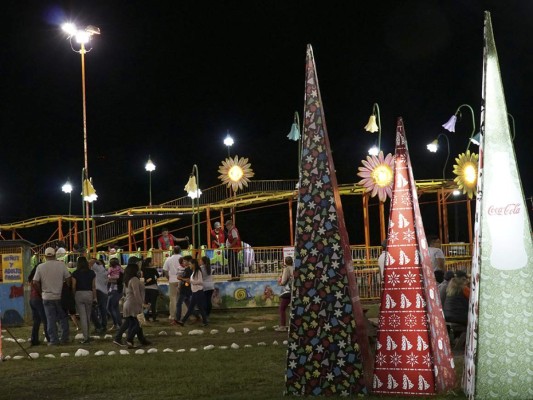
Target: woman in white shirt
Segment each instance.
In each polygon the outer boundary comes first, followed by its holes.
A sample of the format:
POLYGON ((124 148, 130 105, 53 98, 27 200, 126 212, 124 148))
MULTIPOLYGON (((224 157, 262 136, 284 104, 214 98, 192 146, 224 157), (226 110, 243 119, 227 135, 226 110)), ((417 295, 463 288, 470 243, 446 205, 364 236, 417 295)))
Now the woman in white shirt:
POLYGON ((207 327, 208 323, 205 306, 204 284, 201 270, 197 259, 192 259, 191 262, 192 274, 190 278, 190 283, 192 294, 191 300, 186 315, 180 320, 176 323, 183 326, 186 321, 194 311, 197 306, 202 319, 203 325, 207 327))

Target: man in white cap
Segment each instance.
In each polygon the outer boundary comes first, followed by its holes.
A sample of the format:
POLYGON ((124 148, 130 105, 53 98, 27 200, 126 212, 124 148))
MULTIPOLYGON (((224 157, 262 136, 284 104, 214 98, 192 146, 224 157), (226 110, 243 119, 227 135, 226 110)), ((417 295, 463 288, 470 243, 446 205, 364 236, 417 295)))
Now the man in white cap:
POLYGON ((211 244, 211 248, 215 249, 219 248, 224 244, 225 240, 225 236, 224 231, 221 227, 220 221, 219 223, 218 221, 214 223, 214 228, 211 232, 211 236, 212 240, 211 244))
POLYGON ((69 339, 69 328, 68 317, 61 304, 61 294, 65 280, 70 287, 70 275, 64 262, 56 260, 54 248, 48 247, 45 251, 46 262, 38 265, 33 281, 34 286, 41 295, 48 324, 47 329, 50 340, 48 345, 58 345, 61 343, 68 343, 69 339), (61 329, 61 337, 58 336, 58 332, 57 325, 59 322, 61 329))

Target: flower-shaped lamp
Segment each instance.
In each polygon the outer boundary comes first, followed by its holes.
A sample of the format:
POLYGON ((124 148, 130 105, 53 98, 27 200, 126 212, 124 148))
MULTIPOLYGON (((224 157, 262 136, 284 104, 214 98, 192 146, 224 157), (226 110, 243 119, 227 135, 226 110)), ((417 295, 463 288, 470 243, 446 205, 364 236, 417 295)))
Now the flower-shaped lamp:
POLYGON ((394 175, 393 172, 393 162, 394 158, 391 153, 384 157, 383 152, 380 151, 378 156, 367 156, 367 160, 362 160, 363 167, 359 167, 359 171, 357 175, 364 179, 357 183, 364 186, 367 192, 371 192, 372 197, 378 195, 380 201, 385 202, 388 197, 392 197, 392 187, 394 175))
POLYGON ((194 175, 191 175, 184 189, 188 194, 188 195, 191 199, 195 199, 200 197, 202 193, 202 191, 198 188, 196 178, 194 175))
POLYGON ((470 198, 473 198, 477 191, 478 162, 479 158, 478 154, 472 153, 467 149, 466 153, 462 153, 455 159, 456 163, 453 171, 456 176, 454 180, 457 184, 460 190, 470 198))
POLYGON ((251 168, 251 164, 248 162, 248 158, 239 158, 237 155, 233 158, 228 158, 223 161, 221 166, 219 166, 218 172, 220 173, 219 178, 222 182, 235 191, 239 189, 243 189, 244 186, 248 186, 250 178, 254 176, 254 172, 251 168))
POLYGON ((445 124, 441 125, 447 130, 450 132, 455 132, 455 126, 457 121, 457 117, 456 115, 452 115, 448 121, 445 124))
POLYGON ((83 193, 82 191, 83 199, 84 201, 91 202, 96 201, 98 197, 94 188, 91 181, 88 179, 84 179, 83 184, 83 193))
POLYGON ((299 117, 297 112, 295 112, 294 119, 294 121, 291 127, 291 129, 288 135, 287 136, 290 140, 297 141, 299 140, 301 136, 300 132, 299 123, 299 117))
POLYGON ((376 121, 376 116, 377 115, 373 114, 369 117, 369 120, 367 124, 365 125, 364 129, 369 132, 374 133, 379 131, 379 128, 376 121))
POLYGON ((478 131, 478 133, 471 138, 470 137, 470 142, 478 146, 480 145, 480 139, 481 135, 478 131))
POLYGON ((435 140, 428 144, 427 145, 427 149, 431 152, 436 153, 438 150, 438 139, 435 139, 435 140))

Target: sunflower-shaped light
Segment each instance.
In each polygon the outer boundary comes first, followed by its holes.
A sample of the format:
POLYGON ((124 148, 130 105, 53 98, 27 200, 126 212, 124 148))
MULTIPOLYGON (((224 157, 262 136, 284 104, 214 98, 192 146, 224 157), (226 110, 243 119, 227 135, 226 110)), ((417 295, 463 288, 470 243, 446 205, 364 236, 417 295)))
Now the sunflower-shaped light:
POLYGON ((393 156, 389 153, 385 158, 382 151, 380 151, 378 156, 366 156, 367 160, 362 160, 363 167, 359 167, 359 171, 357 175, 364 179, 357 183, 366 188, 366 192, 372 192, 371 195, 373 197, 377 194, 381 202, 385 202, 387 198, 392 196, 393 172, 393 156))
POLYGON ((236 155, 234 158, 229 157, 222 161, 222 164, 217 171, 221 174, 218 178, 229 187, 231 186, 235 192, 238 188, 243 189, 244 186, 248 186, 248 182, 250 182, 250 178, 254 176, 254 171, 250 168, 251 164, 248 162, 248 158, 240 158, 236 155))
POLYGON ((478 161, 479 157, 478 154, 472 153, 468 150, 466 152, 461 154, 454 160, 458 163, 454 165, 453 173, 457 175, 454 180, 458 186, 471 200, 476 193, 477 189, 478 161))

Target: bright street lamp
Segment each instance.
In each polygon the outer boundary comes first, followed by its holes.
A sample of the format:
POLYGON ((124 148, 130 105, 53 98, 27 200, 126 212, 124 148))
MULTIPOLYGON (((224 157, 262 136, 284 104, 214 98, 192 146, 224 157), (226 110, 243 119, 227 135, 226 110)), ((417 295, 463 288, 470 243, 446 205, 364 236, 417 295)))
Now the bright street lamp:
POLYGON ((438 150, 439 144, 438 146, 439 140, 439 138, 443 137, 446 139, 447 145, 447 155, 443 169, 443 180, 445 180, 445 173, 447 164, 450 154, 450 147, 449 140, 446 134, 442 133, 437 136, 437 138, 427 145, 427 149, 431 152, 436 153, 438 150))
POLYGON ((148 173, 149 171, 149 204, 151 207, 152 203, 152 199, 151 182, 151 174, 156 168, 155 164, 154 164, 149 156, 148 160, 145 166, 145 169, 148 173))
MULTIPOLYGON (((81 56, 82 88, 83 129, 84 153, 84 172, 83 181, 85 187, 85 181, 89 181, 88 162, 87 130, 86 99, 85 72, 85 54, 92 49, 87 50, 85 46, 91 39, 93 35, 100 35, 100 29, 94 26, 89 25, 83 29, 79 29, 72 23, 63 23, 62 28, 68 35, 67 39, 70 40, 71 47, 73 51, 79 53, 81 56), (81 46, 79 50, 75 49, 72 44, 72 38, 81 46)), ((90 247, 89 210, 89 201, 86 200, 85 211, 87 222, 87 228, 86 232, 87 242, 87 251, 89 252, 90 247)))
POLYGON ((199 249, 200 245, 200 224, 199 203, 199 199, 202 193, 202 192, 199 188, 199 176, 197 164, 193 164, 193 169, 191 173, 188 181, 184 189, 188 194, 192 201, 193 213, 193 225, 192 223, 193 231, 193 249, 199 249), (195 218, 194 207, 195 199, 196 201, 196 223, 195 218), (195 232, 196 230, 197 243, 195 237, 195 232), (195 246, 198 245, 198 247, 195 246))
POLYGON ((234 140, 229 134, 229 132, 227 132, 227 135, 224 140, 224 144, 227 146, 228 152, 228 157, 230 157, 230 147, 234 144, 234 140))

